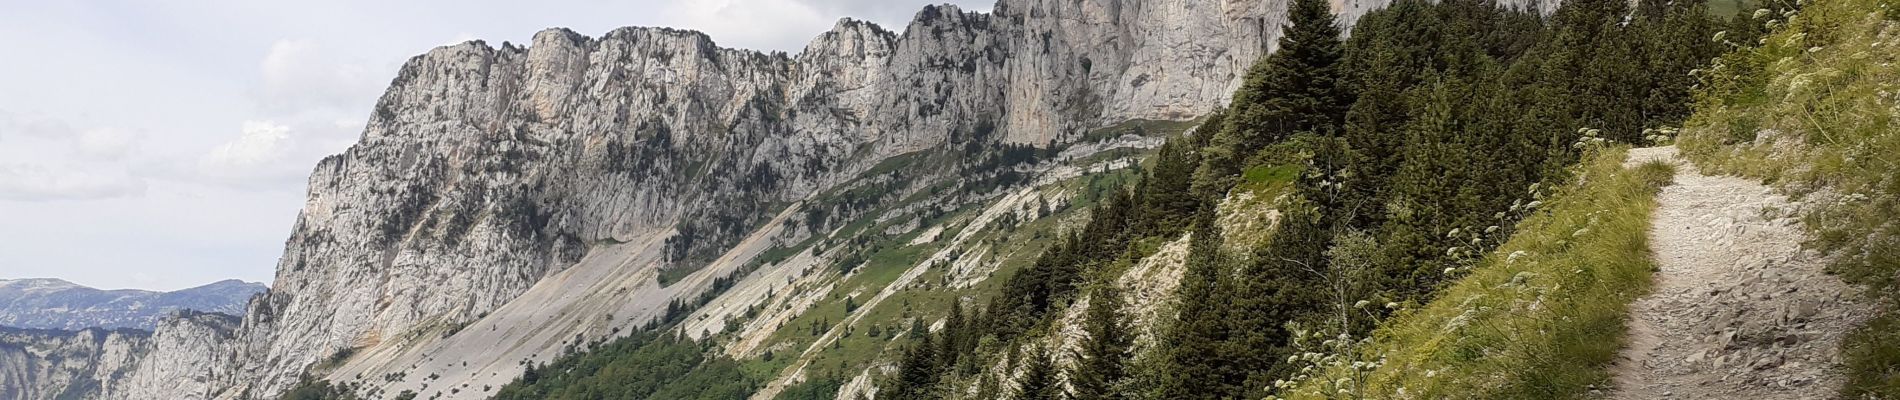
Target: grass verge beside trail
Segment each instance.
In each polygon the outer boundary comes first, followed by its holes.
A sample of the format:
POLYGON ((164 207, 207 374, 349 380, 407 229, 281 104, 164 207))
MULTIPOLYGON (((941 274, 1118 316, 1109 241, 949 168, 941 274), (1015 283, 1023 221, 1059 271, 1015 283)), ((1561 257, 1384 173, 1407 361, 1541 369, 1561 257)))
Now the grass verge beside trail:
MULTIPOLYGON (((1765 180, 1802 202, 1804 224, 1814 237, 1806 246, 1835 257, 1828 270, 1891 301, 1900 299, 1900 202, 1900 128, 1894 124, 1900 110, 1900 20, 1900 0, 1817 0, 1808 2, 1792 18, 1770 14, 1757 19, 1776 28, 1759 46, 1742 47, 1724 56, 1702 76, 1704 88, 1694 116, 1688 121, 1679 140, 1684 155, 1709 172, 1749 176, 1765 180)), ((1900 399, 1900 316, 1889 311, 1849 337, 1843 345, 1848 379, 1842 398, 1900 399)))
POLYGON ((1627 170, 1621 166, 1626 150, 1606 149, 1592 153, 1577 169, 1572 183, 1541 204, 1540 210, 1522 222, 1517 233, 1432 302, 1389 319, 1372 338, 1345 352, 1361 354, 1354 362, 1316 363, 1321 371, 1284 396, 1291 398, 1442 398, 1553 399, 1584 397, 1590 385, 1607 382, 1607 368, 1623 343, 1629 303, 1649 290, 1654 266, 1648 244, 1648 227, 1657 192, 1673 178, 1673 168, 1656 162, 1627 170))

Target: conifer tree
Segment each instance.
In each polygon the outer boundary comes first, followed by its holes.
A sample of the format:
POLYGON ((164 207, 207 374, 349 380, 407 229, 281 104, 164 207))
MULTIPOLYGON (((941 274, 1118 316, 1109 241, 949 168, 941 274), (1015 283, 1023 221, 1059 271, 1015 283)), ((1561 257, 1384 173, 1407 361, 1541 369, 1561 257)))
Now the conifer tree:
POLYGON ((1191 191, 1193 171, 1201 164, 1197 149, 1192 143, 1194 139, 1177 137, 1164 144, 1154 156, 1155 166, 1141 183, 1138 193, 1140 206, 1135 219, 1138 225, 1133 227, 1136 235, 1170 235, 1187 225, 1188 218, 1199 203, 1191 191))
POLYGON ((1073 398, 1079 400, 1105 400, 1125 398, 1118 385, 1127 375, 1126 363, 1133 340, 1130 324, 1123 309, 1124 305, 1121 292, 1113 282, 1102 282, 1090 293, 1088 309, 1082 322, 1086 337, 1075 357, 1075 365, 1068 376, 1074 389, 1073 398))
POLYGON ((1336 134, 1353 99, 1339 64, 1343 53, 1340 31, 1327 0, 1294 0, 1288 11, 1288 21, 1275 51, 1253 67, 1239 91, 1235 95, 1225 120, 1226 125, 1203 156, 1203 165, 1196 173, 1196 193, 1204 197, 1219 196, 1229 187, 1248 159, 1261 149, 1299 133, 1336 134))
POLYGON ((1057 379, 1054 363, 1048 350, 1040 346, 1032 346, 1033 348, 1026 356, 1027 360, 1022 374, 1017 380, 1017 385, 1013 399, 1020 400, 1058 400, 1064 398, 1061 386, 1057 379))
POLYGON ((1196 213, 1184 273, 1177 291, 1179 312, 1166 341, 1166 372, 1161 375, 1183 378, 1163 380, 1160 392, 1163 398, 1220 398, 1222 394, 1234 393, 1231 387, 1239 384, 1220 356, 1221 345, 1227 338, 1227 303, 1233 294, 1225 290, 1228 270, 1220 248, 1224 239, 1215 219, 1215 206, 1204 202, 1196 213))
POLYGON ((931 389, 935 385, 938 375, 938 348, 933 342, 931 333, 921 325, 921 320, 914 320, 909 334, 915 341, 908 347, 900 363, 897 376, 886 381, 876 397, 880 399, 924 399, 931 398, 931 389))

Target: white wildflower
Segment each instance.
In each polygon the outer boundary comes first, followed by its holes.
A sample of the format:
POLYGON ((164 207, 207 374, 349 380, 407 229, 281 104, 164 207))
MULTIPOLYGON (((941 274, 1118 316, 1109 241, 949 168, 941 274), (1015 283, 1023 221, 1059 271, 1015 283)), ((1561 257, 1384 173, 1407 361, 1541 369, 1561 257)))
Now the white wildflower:
POLYGON ((1759 9, 1754 12, 1752 18, 1755 19, 1761 19, 1771 14, 1770 10, 1763 8, 1765 9, 1759 9))
POLYGON ((1804 41, 1806 37, 1806 33, 1796 33, 1789 36, 1783 43, 1787 46, 1795 46, 1800 43, 1804 41))
POLYGON ((1370 305, 1372 303, 1367 300, 1360 300, 1354 304, 1354 308, 1364 308, 1370 305))

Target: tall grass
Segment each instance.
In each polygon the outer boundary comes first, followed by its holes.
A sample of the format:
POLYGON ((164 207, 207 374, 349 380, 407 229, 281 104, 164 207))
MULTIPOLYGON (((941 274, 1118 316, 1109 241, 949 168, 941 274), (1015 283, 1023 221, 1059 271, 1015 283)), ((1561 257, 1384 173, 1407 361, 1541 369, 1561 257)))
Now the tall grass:
MULTIPOLYGON (((1900 11, 1895 0, 1812 0, 1795 15, 1766 15, 1756 21, 1777 27, 1759 46, 1744 46, 1723 57, 1703 77, 1705 92, 1679 140, 1684 154, 1706 170, 1763 178, 1804 202, 1804 225, 1814 234, 1808 246, 1836 257, 1829 270, 1886 298, 1900 297, 1900 223, 1895 223, 1900 204, 1900 128, 1893 123, 1900 114, 1900 34, 1900 11)), ((1900 398, 1900 320, 1889 314, 1851 336, 1845 345, 1850 379, 1845 398, 1900 398)))
POLYGON ((1557 191, 1535 214, 1522 222, 1516 234, 1435 300, 1415 310, 1400 313, 1351 352, 1362 356, 1321 369, 1283 396, 1291 398, 1357 398, 1390 399, 1427 398, 1551 399, 1585 397, 1590 386, 1607 381, 1606 369, 1621 346, 1629 302, 1650 290, 1652 269, 1647 233, 1657 191, 1670 182, 1674 169, 1658 162, 1626 170, 1621 164, 1626 151, 1612 148, 1594 152, 1576 167, 1574 182, 1557 191))

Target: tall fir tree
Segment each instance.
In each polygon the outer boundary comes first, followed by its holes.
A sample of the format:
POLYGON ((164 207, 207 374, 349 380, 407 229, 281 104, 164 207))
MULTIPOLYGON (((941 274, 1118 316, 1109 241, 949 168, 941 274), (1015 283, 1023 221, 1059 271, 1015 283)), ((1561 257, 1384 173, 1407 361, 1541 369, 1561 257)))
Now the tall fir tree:
POLYGON ((1324 0, 1294 0, 1288 11, 1288 21, 1275 51, 1253 67, 1242 86, 1236 93, 1224 121, 1226 125, 1204 152, 1202 166, 1196 171, 1195 192, 1202 197, 1220 196, 1230 187, 1248 159, 1261 149, 1299 133, 1336 134, 1354 97, 1347 85, 1340 63, 1343 53, 1340 29, 1331 11, 1330 1, 1324 0))
POLYGON ((1018 379, 1013 399, 1018 400, 1059 400, 1064 397, 1052 356, 1048 350, 1040 346, 1033 346, 1025 356, 1026 360, 1021 375, 1018 379))
POLYGON ((1207 398, 1215 394, 1235 393, 1241 379, 1234 376, 1221 357, 1221 344, 1228 339, 1227 312, 1232 293, 1227 290, 1229 270, 1221 249, 1224 239, 1215 217, 1215 205, 1204 202, 1195 215, 1184 274, 1176 292, 1179 308, 1177 318, 1167 336, 1165 372, 1160 375, 1181 378, 1164 380, 1159 391, 1162 398, 1207 398))
POLYGON ((1113 400, 1126 398, 1119 386, 1128 375, 1126 366, 1133 340, 1133 333, 1124 309, 1124 303, 1120 289, 1112 281, 1099 283, 1089 296, 1089 303, 1082 324, 1086 336, 1074 358, 1074 366, 1068 376, 1074 390, 1072 398, 1078 400, 1113 400))
POLYGON ((921 320, 915 320, 909 334, 914 340, 904 354, 899 366, 897 375, 881 386, 876 397, 880 399, 926 399, 933 398, 932 391, 939 375, 938 348, 933 342, 933 335, 921 325, 921 320))

